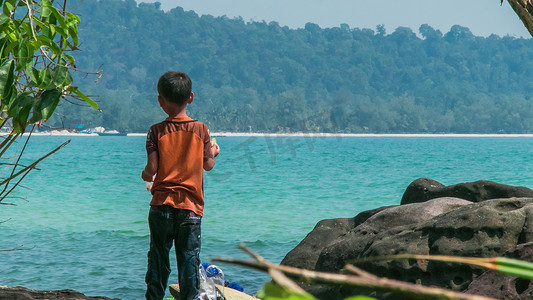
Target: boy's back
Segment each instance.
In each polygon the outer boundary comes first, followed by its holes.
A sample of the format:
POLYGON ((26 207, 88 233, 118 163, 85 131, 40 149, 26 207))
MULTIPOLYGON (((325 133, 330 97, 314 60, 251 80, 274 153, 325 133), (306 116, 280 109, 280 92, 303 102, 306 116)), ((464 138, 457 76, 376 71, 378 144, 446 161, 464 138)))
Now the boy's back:
POLYGON ((205 124, 187 117, 169 118, 163 122, 153 125, 148 133, 146 147, 148 152, 157 151, 159 159, 158 170, 152 188, 153 197, 150 205, 168 205, 180 209, 190 210, 201 216, 203 212, 204 203, 203 196, 203 166, 204 160, 212 158, 209 131, 205 124))

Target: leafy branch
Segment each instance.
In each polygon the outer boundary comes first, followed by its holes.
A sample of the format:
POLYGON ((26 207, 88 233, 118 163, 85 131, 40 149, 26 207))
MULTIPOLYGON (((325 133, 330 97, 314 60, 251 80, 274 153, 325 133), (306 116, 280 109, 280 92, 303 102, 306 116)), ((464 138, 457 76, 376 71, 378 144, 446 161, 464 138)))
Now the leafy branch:
MULTIPOLYGON (((76 68, 74 57, 67 52, 78 50, 78 25, 80 21, 79 17, 62 9, 55 8, 50 0, 44 0, 37 2, 30 0, 4 0, 0 17, 0 107, 1 111, 0 120, 11 119, 12 133, 23 133, 28 124, 37 124, 50 118, 61 99, 69 97, 85 102, 99 110, 98 105, 75 86, 70 71, 81 71, 76 68), (25 15, 21 18, 16 18, 17 15, 25 15), (23 11, 15 13, 16 9, 23 11)), ((94 73, 82 72, 101 76, 101 71, 94 73)))
MULTIPOLYGON (((40 126, 52 116, 61 100, 69 102, 73 99, 85 103, 100 111, 97 104, 74 85, 71 71, 97 76, 97 81, 101 75, 101 71, 93 73, 78 70, 75 64, 75 58, 69 53, 79 50, 78 25, 81 21, 77 15, 66 11, 67 0, 63 0, 63 7, 56 7, 52 0, 0 0, 1 11, 0 18, 0 127, 6 134, 0 144, 0 159, 6 159, 5 155, 9 153, 17 140, 22 137, 29 125, 33 125, 19 153, 13 159, 13 163, 1 163, 5 168, 0 175, 0 205, 14 205, 2 202, 7 198, 17 198, 9 196, 20 184, 23 179, 43 160, 68 144, 70 140, 57 147, 32 163, 27 165, 20 164, 35 126, 40 126)), ((25 250, 20 246, 6 251, 25 250)))

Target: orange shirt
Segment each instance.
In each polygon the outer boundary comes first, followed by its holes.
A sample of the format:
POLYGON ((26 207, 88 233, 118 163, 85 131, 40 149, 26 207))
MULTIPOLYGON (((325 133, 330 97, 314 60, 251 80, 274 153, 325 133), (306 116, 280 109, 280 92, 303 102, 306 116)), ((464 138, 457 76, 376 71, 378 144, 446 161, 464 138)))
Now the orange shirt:
POLYGON ((148 155, 153 151, 158 151, 158 168, 151 192, 153 196, 150 206, 167 205, 180 209, 190 210, 201 216, 204 208, 203 187, 203 163, 212 157, 209 130, 205 124, 187 117, 168 118, 163 122, 153 125, 147 135, 146 147, 148 155))

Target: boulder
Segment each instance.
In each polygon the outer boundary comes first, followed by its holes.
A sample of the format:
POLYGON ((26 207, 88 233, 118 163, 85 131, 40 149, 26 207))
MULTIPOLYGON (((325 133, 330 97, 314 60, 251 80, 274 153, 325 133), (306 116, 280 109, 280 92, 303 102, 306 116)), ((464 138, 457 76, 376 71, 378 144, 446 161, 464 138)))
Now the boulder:
POLYGON ((282 261, 281 264, 305 269, 314 269, 317 260, 323 248, 331 242, 348 232, 365 221, 373 215, 390 207, 384 207, 363 212, 352 218, 346 218, 330 219, 319 221, 312 231, 292 250, 288 253, 282 261))
MULTIPOLYGON (((533 241, 533 198, 511 198, 487 200, 473 203, 464 199, 449 197, 430 199, 422 203, 414 203, 384 208, 362 213, 355 218, 353 222, 346 219, 330 220, 320 224, 283 260, 282 264, 329 272, 339 272, 348 263, 355 259, 368 257, 399 254, 419 254, 485 257, 500 256, 507 250, 517 245, 533 241), (303 263, 295 257, 304 257, 310 261, 303 263), (354 222, 360 215, 359 222, 354 222)), ((484 270, 466 265, 408 259, 370 262, 356 265, 375 275, 430 286, 436 286, 463 292, 474 279, 481 275, 484 270)), ((329 286, 305 286, 320 299, 342 299, 350 295, 365 294, 385 299, 384 295, 376 294, 360 289, 341 289, 329 286)))
POLYGON ((533 190, 525 187, 507 185, 489 181, 481 181, 461 183, 454 185, 446 186, 434 180, 426 178, 419 178, 410 184, 405 191, 401 200, 401 205, 415 203, 424 202, 428 200, 443 197, 452 197, 464 199, 473 202, 478 202, 491 199, 519 197, 533 197, 533 190))
POLYGON ((11 300, 34 300, 38 299, 55 300, 120 300, 116 298, 112 299, 104 297, 89 297, 77 291, 68 289, 64 290, 60 290, 42 291, 33 290, 23 287, 14 287, 0 286, 0 299, 11 300))

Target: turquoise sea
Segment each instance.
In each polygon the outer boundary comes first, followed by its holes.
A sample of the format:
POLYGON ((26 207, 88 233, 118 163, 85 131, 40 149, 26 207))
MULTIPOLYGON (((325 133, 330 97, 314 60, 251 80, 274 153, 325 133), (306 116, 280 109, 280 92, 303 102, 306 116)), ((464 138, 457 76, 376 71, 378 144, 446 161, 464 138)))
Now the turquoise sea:
MULTIPOLYGON (((318 221, 329 218, 352 217, 362 211, 386 205, 398 204, 407 185, 417 178, 428 177, 447 185, 466 181, 489 180, 507 184, 533 187, 533 137, 339 137, 230 137, 218 136, 217 140, 222 149, 214 170, 206 173, 205 182, 206 207, 202 230, 202 261, 208 261, 215 256, 247 258, 236 246, 244 242, 252 249, 276 264, 310 232, 318 221)), ((25 286, 34 289, 76 289, 88 295, 114 297, 125 299, 144 299, 144 279, 149 238, 147 222, 148 205, 150 196, 140 178, 140 173, 145 163, 144 137, 33 136, 25 156, 25 162, 44 154, 70 138, 71 143, 38 165, 41 170, 32 172, 13 196, 22 197, 3 200, 17 205, 0 205, 0 249, 9 249, 23 245, 24 251, 0 252, 0 285, 25 286)), ((249 293, 255 293, 268 279, 264 274, 235 266, 221 265, 229 281, 236 281, 249 293)), ((177 277, 174 266, 170 281, 175 282, 177 277)))

